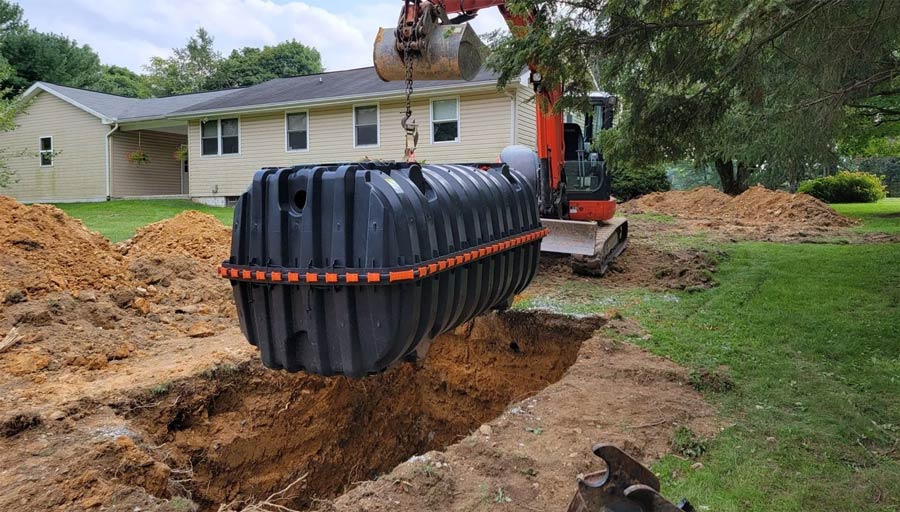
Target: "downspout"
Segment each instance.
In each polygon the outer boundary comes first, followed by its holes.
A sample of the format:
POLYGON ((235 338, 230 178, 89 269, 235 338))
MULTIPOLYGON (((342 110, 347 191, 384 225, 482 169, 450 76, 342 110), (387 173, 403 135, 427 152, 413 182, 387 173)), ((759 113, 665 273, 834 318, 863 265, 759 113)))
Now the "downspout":
POLYGON ((510 93, 507 89, 506 94, 510 99, 510 106, 511 104, 510 113, 510 145, 516 145, 516 134, 517 112, 517 92, 510 93))
POLYGON ((111 135, 119 129, 119 124, 116 122, 111 130, 108 131, 105 138, 105 167, 106 189, 106 199, 107 201, 111 200, 111 159, 110 154, 111 150, 110 139, 111 135))

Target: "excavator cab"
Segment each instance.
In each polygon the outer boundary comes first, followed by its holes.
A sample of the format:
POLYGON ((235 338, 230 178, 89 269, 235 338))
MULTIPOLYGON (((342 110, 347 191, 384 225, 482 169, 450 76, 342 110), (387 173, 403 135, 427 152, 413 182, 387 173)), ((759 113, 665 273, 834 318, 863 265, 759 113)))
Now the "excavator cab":
POLYGON ((611 178, 601 151, 594 144, 601 131, 612 127, 613 108, 615 104, 615 98, 603 92, 594 92, 589 96, 591 107, 588 112, 576 114, 567 114, 568 121, 564 125, 564 143, 565 147, 564 164, 565 181, 569 198, 577 200, 608 199, 611 193, 611 178), (583 123, 573 122, 579 118, 583 123))

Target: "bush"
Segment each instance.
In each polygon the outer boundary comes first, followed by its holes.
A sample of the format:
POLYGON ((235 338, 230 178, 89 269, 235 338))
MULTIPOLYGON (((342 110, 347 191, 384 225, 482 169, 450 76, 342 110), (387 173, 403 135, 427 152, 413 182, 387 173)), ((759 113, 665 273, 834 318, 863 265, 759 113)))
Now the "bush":
POLYGON ((670 183, 667 176, 666 170, 662 168, 650 168, 636 169, 620 168, 613 171, 611 186, 612 194, 617 200, 626 201, 642 195, 654 192, 670 190, 670 183))
POLYGON ((798 191, 808 194, 829 203, 865 203, 877 201, 885 197, 885 188, 881 177, 869 173, 841 171, 834 175, 805 181, 800 184, 798 191))

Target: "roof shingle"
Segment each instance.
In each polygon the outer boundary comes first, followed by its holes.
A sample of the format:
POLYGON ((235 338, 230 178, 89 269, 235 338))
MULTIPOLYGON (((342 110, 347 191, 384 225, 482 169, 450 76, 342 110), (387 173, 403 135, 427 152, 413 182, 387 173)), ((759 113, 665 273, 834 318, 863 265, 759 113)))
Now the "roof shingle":
MULTIPOLYGON (((339 98, 401 92, 405 90, 405 82, 384 82, 377 75, 373 67, 361 68, 295 77, 274 79, 236 91, 229 95, 218 97, 194 104, 179 110, 175 114, 240 108, 271 104, 296 103, 333 98, 339 98)), ((484 69, 470 82, 459 80, 453 80, 418 82, 418 88, 428 88, 458 86, 474 83, 496 82, 498 76, 484 69)))
MULTIPOLYGON (((406 85, 402 82, 383 82, 377 75, 373 67, 369 67, 302 76, 274 79, 250 87, 146 99, 131 98, 53 84, 40 82, 40 86, 51 90, 111 120, 124 121, 221 110, 236 109, 263 105, 300 103, 318 100, 403 92, 406 85)), ((497 75, 483 69, 472 82, 457 80, 418 82, 418 88, 432 88, 458 86, 467 84, 496 82, 497 75)))

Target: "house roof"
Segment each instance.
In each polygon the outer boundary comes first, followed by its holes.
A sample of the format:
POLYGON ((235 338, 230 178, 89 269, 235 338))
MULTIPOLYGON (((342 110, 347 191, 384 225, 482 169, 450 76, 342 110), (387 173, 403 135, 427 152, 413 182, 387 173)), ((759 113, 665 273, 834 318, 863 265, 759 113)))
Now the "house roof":
POLYGON ((45 91, 86 111, 102 119, 113 121, 121 121, 130 119, 164 117, 187 106, 230 94, 238 91, 234 89, 147 99, 132 98, 43 82, 37 82, 26 91, 24 96, 29 97, 39 90, 45 91))
MULTIPOLYGON (((174 113, 178 115, 196 113, 206 113, 223 110, 235 110, 256 107, 289 104, 300 104, 328 100, 370 97, 402 92, 406 89, 403 81, 385 82, 378 77, 373 66, 304 76, 274 79, 236 91, 231 94, 209 99, 186 107, 174 113)), ((429 90, 496 83, 498 75, 483 69, 472 81, 456 80, 430 81, 421 81, 416 84, 416 90, 429 90)))
MULTIPOLYGON (((405 88, 404 82, 384 82, 378 78, 373 67, 369 67, 294 77, 274 79, 250 87, 146 99, 131 98, 42 82, 36 82, 22 95, 27 98, 41 91, 49 93, 107 122, 122 122, 173 117, 188 117, 193 114, 203 114, 241 110, 271 106, 283 106, 331 100, 373 97, 402 93, 405 88)), ((415 90, 444 89, 475 85, 483 85, 496 82, 498 76, 488 71, 482 70, 473 81, 454 80, 419 82, 415 90)))

